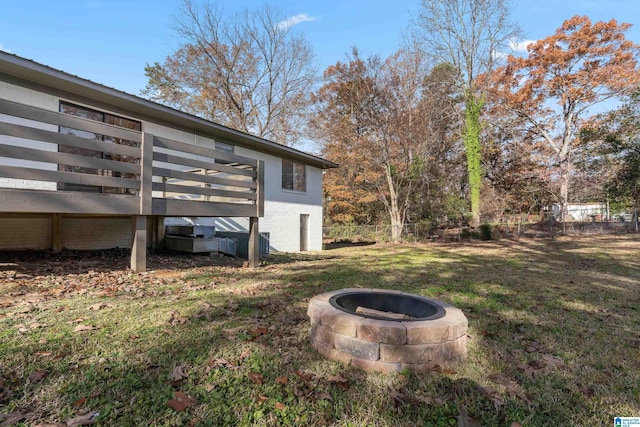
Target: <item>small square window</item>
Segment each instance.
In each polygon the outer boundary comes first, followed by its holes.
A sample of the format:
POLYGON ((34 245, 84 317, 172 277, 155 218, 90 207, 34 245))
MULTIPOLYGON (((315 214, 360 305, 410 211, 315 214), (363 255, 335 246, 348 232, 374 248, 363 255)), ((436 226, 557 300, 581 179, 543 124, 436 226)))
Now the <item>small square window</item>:
POLYGON ((282 189, 301 192, 306 192, 306 169, 304 164, 297 163, 282 159, 282 189))

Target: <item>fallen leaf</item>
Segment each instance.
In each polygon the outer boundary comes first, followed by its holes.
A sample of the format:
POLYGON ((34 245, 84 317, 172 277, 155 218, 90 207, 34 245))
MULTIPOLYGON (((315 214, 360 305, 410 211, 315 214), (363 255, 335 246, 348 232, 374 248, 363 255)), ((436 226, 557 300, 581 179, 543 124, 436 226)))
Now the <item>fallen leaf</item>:
POLYGON ((556 368, 565 366, 565 365, 562 359, 558 357, 551 354, 542 354, 541 356, 544 361, 548 365, 552 367, 556 367, 556 368))
POLYGON ((394 406, 404 405, 404 404, 408 403, 408 399, 406 395, 403 393, 397 390, 390 387, 388 389, 388 394, 393 400, 394 406))
POLYGON ((169 375, 169 380, 172 381, 181 381, 184 377, 185 379, 186 375, 183 371, 183 366, 181 365, 177 365, 179 366, 174 367, 172 371, 169 375))
POLYGON ((332 375, 327 378, 330 383, 335 384, 339 386, 344 390, 346 390, 349 388, 349 384, 348 380, 340 375, 336 375, 334 376, 332 375))
POLYGON ((268 329, 263 327, 258 327, 250 331, 251 339, 251 341, 254 341, 261 336, 266 335, 269 333, 268 329))
POLYGON ((463 404, 459 408, 459 416, 457 417, 458 421, 457 427, 481 427, 481 420, 477 417, 470 417, 466 408, 463 404))
POLYGON ((331 395, 327 392, 323 392, 316 395, 317 400, 322 400, 333 401, 333 399, 331 395))
POLYGON ((31 384, 36 383, 41 381, 48 376, 48 373, 43 370, 39 369, 34 371, 29 375, 28 379, 31 384))
POLYGON ((40 416, 37 414, 32 412, 24 414, 18 411, 14 411, 4 414, 0 414, 0 427, 5 427, 12 426, 22 421, 31 421, 36 419, 40 416))
POLYGON ((74 329, 73 332, 77 332, 90 331, 97 329, 97 328, 91 325, 78 324, 74 329))
POLYGON ((286 377, 277 377, 275 381, 277 381, 275 382, 281 384, 285 385, 288 384, 288 378, 286 377))
POLYGON ((295 370, 294 373, 302 380, 306 382, 307 382, 313 379, 314 377, 314 375, 310 373, 306 373, 299 370, 295 370))
POLYGON ((517 422, 512 422, 510 426, 511 427, 522 427, 521 423, 517 422))
POLYGON ((187 317, 181 316, 180 316, 179 312, 178 312, 174 310, 169 313, 170 315, 170 319, 169 317, 168 323, 172 325, 181 325, 187 323, 189 319, 187 317))
POLYGON ((205 385, 205 389, 207 392, 211 392, 216 386, 213 384, 208 383, 206 384, 205 385))
POLYGON ((264 378, 262 374, 253 372, 249 372, 247 375, 250 380, 253 384, 260 385, 262 385, 263 379, 264 378))
POLYGON ((46 357, 51 355, 52 353, 48 351, 43 351, 45 352, 38 352, 34 353, 34 355, 39 356, 46 357))
POLYGON ((280 410, 284 410, 286 407, 287 406, 282 403, 278 402, 275 403, 275 408, 280 410))
POLYGON ((72 404, 77 407, 83 406, 86 402, 87 400, 88 399, 83 397, 77 400, 72 404))
POLYGON ((94 424, 99 415, 98 411, 95 413, 90 413, 67 420, 67 426, 70 427, 80 426, 94 424))
POLYGON ((430 405, 434 403, 434 400, 431 398, 426 396, 416 395, 413 398, 413 400, 417 403, 422 403, 428 405, 430 405))
POLYGON ((197 400, 190 396, 180 391, 174 391, 174 398, 168 401, 166 404, 177 412, 181 412, 187 408, 198 404, 197 400))
POLYGON ((94 304, 88 307, 89 310, 97 311, 107 307, 107 304, 103 303, 96 303, 98 304, 94 304))
POLYGON ((224 358, 217 358, 215 359, 209 359, 208 364, 209 367, 214 368, 222 367, 230 369, 238 369, 238 366, 237 366, 231 362, 230 362, 224 358))
POLYGON ((501 407, 505 405, 505 403, 496 390, 493 389, 488 387, 479 387, 480 392, 488 399, 492 401, 496 409, 500 409, 501 407))
POLYGON ((258 399, 260 402, 264 402, 268 400, 268 397, 263 395, 259 395, 258 399))

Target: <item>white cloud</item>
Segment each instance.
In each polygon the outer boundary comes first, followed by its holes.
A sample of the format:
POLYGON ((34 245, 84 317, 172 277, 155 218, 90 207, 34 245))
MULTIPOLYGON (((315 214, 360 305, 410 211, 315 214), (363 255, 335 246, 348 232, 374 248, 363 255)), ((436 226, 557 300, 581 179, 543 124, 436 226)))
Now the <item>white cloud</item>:
POLYGON ((293 16, 278 23, 277 26, 278 29, 287 29, 292 27, 303 22, 307 22, 316 20, 316 18, 305 13, 301 13, 293 16))
POLYGON ((505 60, 510 54, 514 54, 523 53, 527 54, 527 47, 532 44, 537 42, 537 40, 531 40, 527 39, 520 41, 515 40, 517 39, 510 39, 509 44, 510 52, 506 52, 494 51, 492 56, 496 59, 505 60))
POLYGON ((518 41, 512 38, 509 42, 509 47, 515 52, 527 52, 527 48, 529 45, 537 42, 537 40, 526 40, 518 41))

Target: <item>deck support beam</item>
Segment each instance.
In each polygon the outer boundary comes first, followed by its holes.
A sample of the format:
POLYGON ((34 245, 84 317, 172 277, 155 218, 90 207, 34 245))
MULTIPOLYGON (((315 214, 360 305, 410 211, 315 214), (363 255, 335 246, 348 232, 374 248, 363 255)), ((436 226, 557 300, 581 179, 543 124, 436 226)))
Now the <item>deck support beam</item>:
POLYGON ((147 230, 147 216, 132 216, 132 230, 133 234, 131 254, 131 262, 130 267, 133 272, 138 273, 146 271, 147 230))
POLYGON ((259 263, 260 254, 259 247, 260 243, 259 228, 259 219, 256 217, 249 217, 249 236, 248 259, 248 263, 250 268, 254 268, 258 267, 259 263))
POLYGON ((55 253, 62 251, 63 247, 62 228, 63 227, 62 222, 62 216, 58 214, 52 214, 52 251, 55 253))

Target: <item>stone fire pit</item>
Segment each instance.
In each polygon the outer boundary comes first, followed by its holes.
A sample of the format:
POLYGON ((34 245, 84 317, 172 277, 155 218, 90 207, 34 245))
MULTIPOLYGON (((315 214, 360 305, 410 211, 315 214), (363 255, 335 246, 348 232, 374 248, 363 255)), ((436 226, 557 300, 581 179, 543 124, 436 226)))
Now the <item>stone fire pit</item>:
POLYGON ((415 295, 392 290, 368 289, 344 289, 315 296, 309 301, 308 314, 311 322, 310 339, 314 348, 325 357, 364 369, 385 372, 399 371, 407 368, 419 373, 434 369, 438 365, 443 368, 451 367, 462 361, 466 355, 466 338, 468 323, 462 311, 447 304, 415 295))

